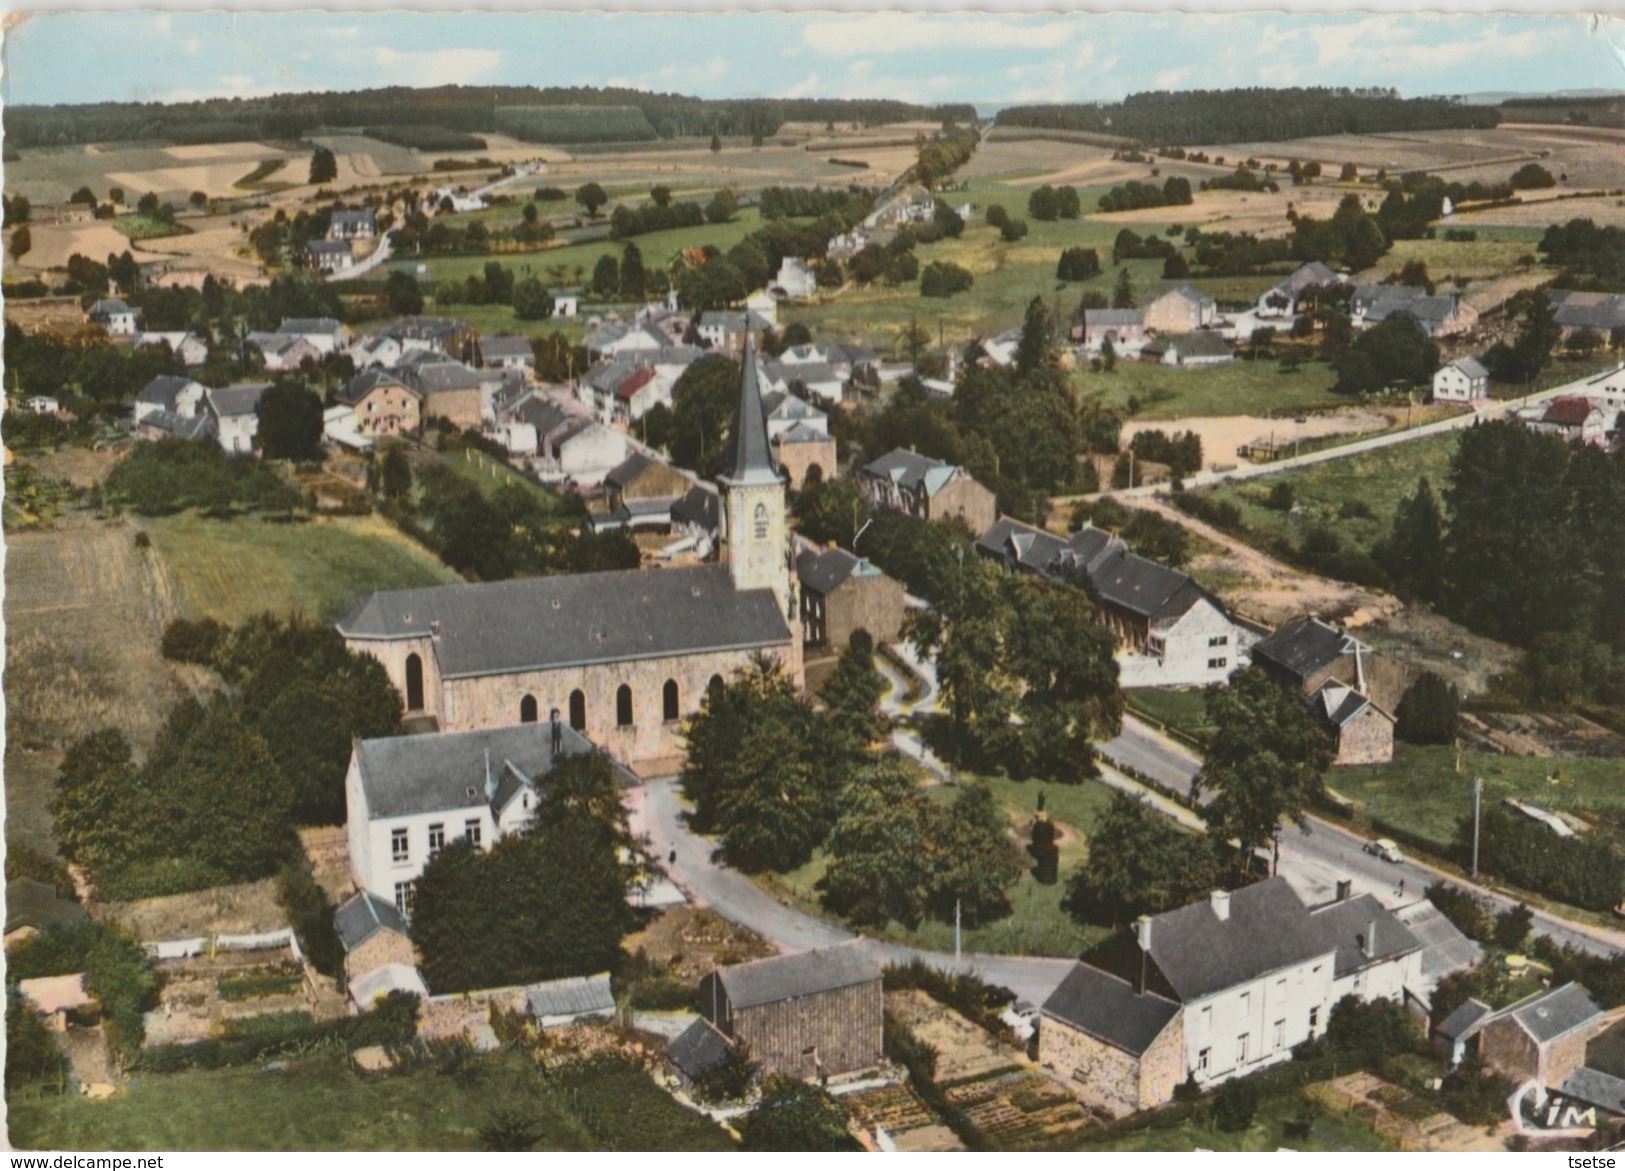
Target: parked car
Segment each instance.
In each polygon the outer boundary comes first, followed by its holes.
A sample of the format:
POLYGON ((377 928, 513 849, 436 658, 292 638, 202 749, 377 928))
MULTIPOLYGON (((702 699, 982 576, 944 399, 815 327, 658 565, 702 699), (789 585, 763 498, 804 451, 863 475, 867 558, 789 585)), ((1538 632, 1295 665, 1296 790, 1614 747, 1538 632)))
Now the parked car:
POLYGON ((1381 838, 1366 842, 1363 848, 1366 853, 1373 854, 1390 863, 1401 863, 1405 860, 1402 852, 1398 845, 1391 839, 1381 838))

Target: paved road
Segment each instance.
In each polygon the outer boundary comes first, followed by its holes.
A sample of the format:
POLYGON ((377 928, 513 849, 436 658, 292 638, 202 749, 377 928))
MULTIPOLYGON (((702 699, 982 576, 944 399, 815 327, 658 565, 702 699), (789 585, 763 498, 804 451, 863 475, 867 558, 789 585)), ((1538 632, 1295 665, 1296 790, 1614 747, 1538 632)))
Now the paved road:
MULTIPOLYGON (((661 860, 671 878, 697 902, 758 933, 789 953, 840 943, 857 937, 854 933, 780 903, 740 874, 715 860, 716 844, 688 830, 673 779, 650 781, 631 795, 633 832, 646 834, 651 855, 661 860)), ((1059 983, 1073 962, 1065 959, 967 954, 958 963, 950 953, 935 953, 869 941, 877 956, 889 962, 920 958, 942 969, 975 971, 982 979, 1008 988, 1033 1004, 1041 1004, 1059 983)))
POLYGON ((354 266, 328 274, 326 279, 330 283, 356 279, 366 275, 387 262, 392 257, 392 232, 385 232, 377 248, 367 259, 354 266))
MULTIPOLYGON (((1582 393, 1589 382, 1599 375, 1594 373, 1576 381, 1522 398, 1492 402, 1474 411, 1402 431, 1387 433, 1299 456, 1268 463, 1246 465, 1227 472, 1203 471, 1187 478, 1184 483, 1190 488, 1269 475, 1339 459, 1365 452, 1471 427, 1483 422, 1507 417, 1525 405, 1537 404, 1562 395, 1582 393)), ((1166 484, 1114 491, 1117 496, 1145 496, 1166 490, 1166 484)))
MULTIPOLYGON (((1357 890, 1372 893, 1391 905, 1415 899, 1428 885, 1443 878, 1490 901, 1498 911, 1514 905, 1516 901, 1412 859, 1395 865, 1364 852, 1362 838, 1330 822, 1311 817, 1308 832, 1290 830, 1283 839, 1280 870, 1306 898, 1332 898, 1338 879, 1352 879, 1357 890)), ((1188 796, 1192 780, 1200 768, 1200 760, 1187 749, 1130 716, 1125 716, 1122 735, 1102 747, 1102 754, 1188 796)), ((1537 910, 1536 930, 1558 942, 1598 953, 1625 952, 1625 932, 1585 927, 1537 910)))

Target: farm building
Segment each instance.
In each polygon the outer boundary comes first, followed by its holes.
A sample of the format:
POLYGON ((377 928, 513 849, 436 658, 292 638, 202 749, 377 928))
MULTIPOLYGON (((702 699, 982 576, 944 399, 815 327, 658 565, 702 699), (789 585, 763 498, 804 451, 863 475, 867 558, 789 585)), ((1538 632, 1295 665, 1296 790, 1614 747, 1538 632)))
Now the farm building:
POLYGON ((1487 400, 1489 396, 1489 372, 1475 357, 1464 357, 1446 364, 1434 374, 1432 386, 1432 399, 1436 402, 1454 402, 1474 404, 1487 400))
POLYGON ((526 1010, 542 1029, 560 1027, 588 1020, 608 1020, 614 1017, 617 1006, 611 989, 609 973, 583 977, 568 977, 527 986, 525 990, 526 1010))
POLYGON ((881 970, 860 939, 833 947, 720 968, 702 980, 700 992, 704 1015, 725 1037, 748 1046, 752 1058, 766 1070, 803 1078, 823 1078, 874 1068, 882 1061, 883 992, 881 970))

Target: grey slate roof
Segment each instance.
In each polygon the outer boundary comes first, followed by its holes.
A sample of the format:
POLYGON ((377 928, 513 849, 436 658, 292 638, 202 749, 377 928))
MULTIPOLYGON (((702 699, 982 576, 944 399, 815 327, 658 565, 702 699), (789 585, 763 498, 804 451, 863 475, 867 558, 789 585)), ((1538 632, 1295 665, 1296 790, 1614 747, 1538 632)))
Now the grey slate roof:
POLYGON ((1472 379, 1487 378, 1490 374, 1479 360, 1471 356, 1467 356, 1452 361, 1448 365, 1454 367, 1472 379))
POLYGON ((1483 1021, 1493 1013, 1491 1007, 1478 999, 1470 999, 1452 1012, 1434 1029, 1437 1034, 1452 1041, 1464 1040, 1478 1032, 1483 1021))
POLYGON ((865 466, 864 472, 879 479, 888 479, 912 492, 932 496, 953 477, 957 467, 940 460, 899 448, 892 451, 865 466))
POLYGON ((313 240, 307 242, 304 247, 304 252, 308 255, 352 255, 352 244, 347 240, 313 240))
POLYGON ((502 358, 516 358, 533 359, 534 352, 529 340, 525 337, 512 335, 484 337, 478 343, 482 360, 487 361, 502 358))
POLYGON ((334 400, 345 405, 354 405, 364 399, 367 395, 380 386, 398 387, 407 391, 416 397, 421 398, 420 392, 407 384, 388 371, 378 368, 370 368, 358 374, 343 386, 334 391, 334 400))
POLYGON ((720 526, 721 512, 720 497, 717 492, 697 484, 671 507, 670 514, 673 521, 686 523, 715 532, 720 526))
POLYGON ((1336 950, 1328 933, 1321 929, 1284 878, 1275 877, 1230 893, 1228 919, 1220 921, 1208 898, 1152 918, 1151 956, 1176 996, 1187 1002, 1336 950))
POLYGON ((1179 1012, 1179 1003, 1154 993, 1137 994, 1132 984, 1115 975, 1085 963, 1078 963, 1067 975, 1041 1008, 1044 1013, 1137 1057, 1145 1052, 1179 1012))
POLYGON ((780 478, 771 457, 758 374, 754 338, 747 338, 743 360, 740 392, 728 439, 729 452, 721 478, 737 483, 752 484, 780 483, 780 478))
POLYGON ((1617 1115, 1625 1116, 1625 1079, 1583 1065, 1567 1077, 1559 1088, 1564 1095, 1601 1108, 1617 1115))
POLYGON ((1142 311, 1138 309, 1091 309, 1084 311, 1084 324, 1086 328, 1118 328, 1141 325, 1143 319, 1142 311))
POLYGON ((1582 986, 1571 982, 1560 988, 1543 993, 1505 1011, 1538 1043, 1548 1043, 1601 1018, 1602 1012, 1582 986))
POLYGON ((772 442, 777 446, 819 443, 834 443, 827 433, 806 422, 797 422, 791 427, 775 436, 772 442))
POLYGON ((862 940, 854 940, 847 943, 792 955, 779 956, 718 969, 715 974, 735 1009, 789 1000, 881 980, 880 965, 869 955, 862 940))
POLYGON ((173 411, 177 404, 180 394, 188 388, 201 385, 192 379, 181 376, 169 375, 157 375, 136 395, 136 401, 143 404, 155 404, 167 411, 173 411))
POLYGON ((1008 567, 1028 570, 1055 580, 1076 582, 1092 573, 1114 553, 1125 549, 1121 539, 1103 530, 1087 525, 1064 539, 1011 518, 1002 518, 977 540, 977 549, 982 555, 1000 561, 1008 567))
POLYGON ((443 677, 452 678, 783 644, 791 636, 771 589, 737 591, 725 566, 700 566, 680 569, 614 571, 373 593, 357 602, 336 627, 348 639, 391 639, 439 633, 434 646, 443 677))
POLYGON ((1254 662, 1263 660, 1278 667, 1301 682, 1328 666, 1347 653, 1352 653, 1351 640, 1340 630, 1314 617, 1305 617, 1288 624, 1254 645, 1252 655, 1254 662))
POLYGON ((255 414, 261 397, 270 387, 270 383, 246 383, 206 391, 206 396, 217 417, 229 417, 255 414))
POLYGON ((450 319, 422 316, 408 316, 375 331, 380 335, 398 339, 423 340, 445 342, 463 329, 462 323, 450 319))
POLYGON ((578 1016, 592 1014, 613 1014, 615 1006, 609 974, 605 972, 590 976, 568 977, 527 986, 525 992, 527 1008, 533 1018, 578 1016))
MULTIPOLYGON (((499 774, 511 765, 538 782, 553 768, 552 724, 545 720, 535 723, 455 733, 434 733, 359 741, 355 751, 369 816, 373 820, 432 812, 461 810, 494 803, 499 774)), ((566 725, 560 726, 563 755, 579 755, 592 751, 589 741, 566 725)))
POLYGON ((86 918, 86 912, 71 896, 71 892, 65 893, 52 884, 28 876, 24 876, 5 882, 5 915, 4 932, 9 933, 23 927, 31 927, 42 930, 59 922, 86 918))
POLYGON ((801 583, 815 594, 827 595, 853 575, 861 577, 876 576, 881 572, 868 561, 838 547, 822 551, 806 550, 797 555, 796 572, 801 583))
POLYGON ((483 384, 479 374, 459 361, 420 361, 409 363, 404 362, 397 367, 397 375, 401 380, 424 396, 453 391, 477 389, 483 384))
POLYGON ((209 422, 206 413, 190 417, 179 415, 172 411, 163 409, 146 414, 139 425, 165 432, 171 437, 181 439, 192 439, 201 437, 208 432, 209 422))
POLYGON ((1311 698, 1311 706, 1315 715, 1334 728, 1345 727, 1366 708, 1372 706, 1370 700, 1356 690, 1336 681, 1329 680, 1320 686, 1311 698))
POLYGON ((1321 907, 1312 912, 1313 918, 1328 935, 1336 950, 1334 975, 1340 979, 1370 964, 1418 950, 1423 946, 1421 940, 1375 898, 1367 894, 1321 907), (1374 935, 1370 945, 1373 955, 1368 959, 1362 952, 1361 939, 1368 934, 1374 935))
POLYGON ((1152 620, 1165 619, 1183 614, 1205 596, 1202 591, 1188 575, 1123 549, 1115 556, 1107 558, 1090 575, 1090 584, 1101 600, 1152 620))
POLYGON ((701 1017, 666 1045, 665 1054, 668 1060, 692 1082, 724 1062, 732 1049, 729 1041, 707 1021, 701 1017))
POLYGON ((354 895, 339 906, 334 913, 334 927, 346 952, 352 952, 379 930, 392 930, 404 936, 410 933, 406 921, 394 904, 380 899, 367 892, 362 892, 354 895))

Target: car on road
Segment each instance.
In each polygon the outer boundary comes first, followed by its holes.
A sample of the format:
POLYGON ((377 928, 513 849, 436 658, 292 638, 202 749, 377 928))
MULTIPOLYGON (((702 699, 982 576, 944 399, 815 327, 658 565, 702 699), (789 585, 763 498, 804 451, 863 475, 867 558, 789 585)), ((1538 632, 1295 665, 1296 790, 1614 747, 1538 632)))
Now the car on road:
POLYGON ((1390 863, 1401 863, 1405 860, 1402 852, 1398 845, 1393 840, 1385 838, 1371 840, 1365 843, 1363 848, 1366 853, 1372 854, 1390 863))

